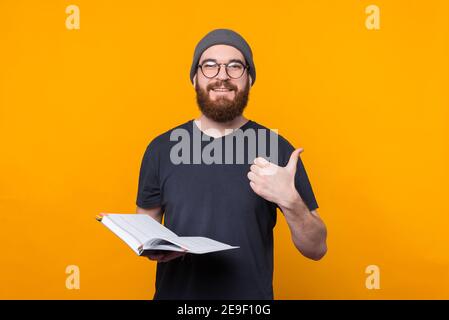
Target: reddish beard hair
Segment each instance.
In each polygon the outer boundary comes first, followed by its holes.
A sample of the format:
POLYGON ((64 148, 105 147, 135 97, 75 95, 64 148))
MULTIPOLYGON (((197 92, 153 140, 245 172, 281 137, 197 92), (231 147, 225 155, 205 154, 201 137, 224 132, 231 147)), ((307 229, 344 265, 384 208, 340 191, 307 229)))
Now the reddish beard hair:
POLYGON ((249 89, 250 91, 249 78, 244 89, 239 91, 235 85, 227 81, 219 80, 216 81, 207 85, 205 90, 201 88, 198 83, 197 76, 195 80, 196 86, 196 98, 200 111, 208 118, 214 121, 223 123, 224 122, 229 122, 242 114, 249 100, 249 89), (213 101, 209 97, 209 91, 219 87, 224 87, 234 91, 235 95, 233 100, 230 100, 224 97, 220 97, 213 101))

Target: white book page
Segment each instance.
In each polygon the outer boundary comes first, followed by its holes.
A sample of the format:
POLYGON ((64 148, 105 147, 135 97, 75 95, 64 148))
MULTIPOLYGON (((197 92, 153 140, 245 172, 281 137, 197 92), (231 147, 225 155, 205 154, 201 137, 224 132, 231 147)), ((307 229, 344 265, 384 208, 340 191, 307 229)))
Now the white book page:
POLYGON ((169 240, 173 238, 177 238, 177 235, 155 220, 151 217, 145 214, 105 214, 102 219, 102 223, 105 225, 126 243, 138 254, 140 254, 140 247, 144 245, 147 242, 155 238, 165 239, 169 240))
POLYGON ((142 244, 139 240, 117 225, 107 216, 104 216, 101 221, 101 223, 111 230, 111 231, 126 243, 135 253, 139 255, 140 253, 139 248, 142 244))
POLYGON ((195 253, 199 254, 218 251, 238 248, 240 247, 236 246, 231 246, 227 244, 208 238, 204 237, 179 237, 176 240, 178 245, 187 249, 187 252, 195 253))
POLYGON ((150 247, 144 247, 145 250, 158 250, 173 251, 182 252, 186 252, 186 250, 185 250, 180 247, 175 245, 163 244, 159 244, 157 245, 153 245, 150 247))
POLYGON ((159 238, 163 239, 172 237, 177 238, 178 236, 170 230, 154 219, 148 215, 144 214, 108 214, 108 216, 112 221, 126 230, 135 236, 143 243, 153 238, 159 238))

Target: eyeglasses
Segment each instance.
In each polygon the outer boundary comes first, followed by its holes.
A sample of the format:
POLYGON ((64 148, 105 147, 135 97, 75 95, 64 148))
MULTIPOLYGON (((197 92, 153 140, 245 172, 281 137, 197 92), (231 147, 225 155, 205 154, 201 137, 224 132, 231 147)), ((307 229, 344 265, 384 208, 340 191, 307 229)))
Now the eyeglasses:
POLYGON ((206 78, 213 78, 217 76, 221 70, 221 66, 225 66, 225 69, 228 76, 233 79, 238 79, 244 74, 245 70, 250 67, 242 63, 237 61, 232 61, 226 64, 219 64, 213 61, 207 61, 202 64, 198 66, 201 70, 203 74, 206 78))

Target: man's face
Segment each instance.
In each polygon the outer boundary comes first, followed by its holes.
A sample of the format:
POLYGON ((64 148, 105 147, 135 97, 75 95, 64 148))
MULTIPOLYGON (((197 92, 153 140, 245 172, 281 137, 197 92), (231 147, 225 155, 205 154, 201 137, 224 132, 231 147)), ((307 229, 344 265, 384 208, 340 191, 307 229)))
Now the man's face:
MULTIPOLYGON (((248 101, 250 87, 248 71, 245 69, 241 77, 235 79, 235 72, 230 68, 229 72, 232 77, 229 76, 224 65, 222 65, 218 74, 212 78, 207 78, 199 68, 195 77, 195 88, 197 95, 197 102, 202 113, 207 117, 218 122, 228 122, 241 115, 248 101)), ((225 64, 232 62, 241 62, 245 67, 246 63, 241 51, 231 46, 225 45, 215 45, 204 51, 198 63, 203 66, 203 70, 212 63, 225 64)), ((238 66, 237 64, 234 71, 238 66)))

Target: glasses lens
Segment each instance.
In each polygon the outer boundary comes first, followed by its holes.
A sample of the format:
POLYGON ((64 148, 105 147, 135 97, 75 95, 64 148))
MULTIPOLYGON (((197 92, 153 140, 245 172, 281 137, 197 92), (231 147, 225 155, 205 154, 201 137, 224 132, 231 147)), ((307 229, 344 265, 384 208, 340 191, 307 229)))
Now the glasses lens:
POLYGON ((218 73, 219 66, 217 63, 211 62, 207 62, 203 64, 201 70, 202 68, 203 75, 209 78, 215 77, 218 73))
POLYGON ((243 75, 245 68, 242 63, 237 62, 233 62, 227 65, 227 71, 228 75, 232 78, 239 78, 243 75))

